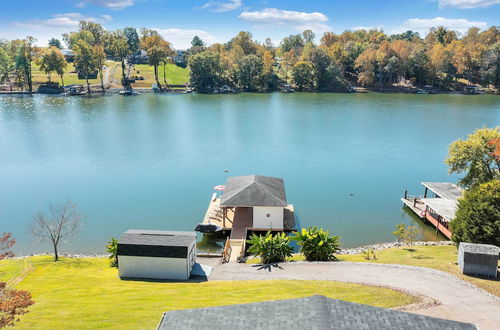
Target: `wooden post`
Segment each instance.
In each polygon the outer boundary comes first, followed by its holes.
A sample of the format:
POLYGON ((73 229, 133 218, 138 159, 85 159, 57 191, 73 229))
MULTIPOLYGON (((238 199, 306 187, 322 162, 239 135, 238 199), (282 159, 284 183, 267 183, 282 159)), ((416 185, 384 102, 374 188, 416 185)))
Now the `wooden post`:
POLYGON ((414 198, 413 203, 413 207, 416 207, 416 204, 417 198, 414 198))
POLYGON ((405 190, 404 197, 404 199, 407 199, 407 190, 405 190))
POLYGON ((427 198, 427 195, 428 189, 429 188, 425 187, 424 196, 424 198, 427 198))
POLYGON ((227 208, 225 207, 223 207, 223 225, 224 229, 226 227, 225 223, 226 217, 227 208))

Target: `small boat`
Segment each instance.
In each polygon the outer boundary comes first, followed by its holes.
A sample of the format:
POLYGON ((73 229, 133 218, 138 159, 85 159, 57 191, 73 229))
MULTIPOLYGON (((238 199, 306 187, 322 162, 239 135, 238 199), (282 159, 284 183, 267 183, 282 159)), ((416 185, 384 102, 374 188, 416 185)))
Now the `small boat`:
POLYGON ((80 85, 72 85, 68 86, 68 92, 64 94, 73 96, 78 95, 84 95, 88 93, 84 90, 84 86, 80 85))
POLYGON ((205 233, 214 233, 222 230, 222 227, 215 224, 209 224, 199 223, 195 228, 194 230, 198 232, 205 233))
POLYGON ((354 93, 352 92, 356 92, 356 91, 355 87, 349 85, 349 86, 346 87, 347 92, 354 93))
POLYGON ((429 91, 421 89, 418 89, 416 92, 416 94, 429 94, 429 91))
POLYGON ((221 86, 221 87, 214 90, 214 94, 223 94, 236 93, 236 90, 225 84, 226 85, 221 86))
POLYGON ((137 95, 140 94, 136 91, 135 91, 131 88, 125 88, 125 89, 120 91, 119 94, 122 95, 137 95))
POLYGON ((294 93, 295 91, 291 86, 287 84, 288 85, 283 85, 281 89, 281 92, 284 93, 294 93))

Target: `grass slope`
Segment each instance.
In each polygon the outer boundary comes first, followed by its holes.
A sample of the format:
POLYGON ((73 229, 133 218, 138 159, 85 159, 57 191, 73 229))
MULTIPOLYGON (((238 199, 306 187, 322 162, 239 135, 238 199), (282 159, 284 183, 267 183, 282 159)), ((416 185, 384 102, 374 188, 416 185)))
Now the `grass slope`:
POLYGON ((120 328, 154 328, 159 321, 163 312, 168 310, 194 308, 302 297, 318 294, 349 301, 383 307, 394 307, 418 302, 417 298, 392 290, 384 288, 325 281, 244 281, 183 283, 163 282, 123 281, 118 278, 117 270, 108 267, 108 260, 101 258, 63 259, 55 264, 49 256, 0 261, 0 278, 17 283, 16 288, 31 291, 35 301, 29 313, 22 317, 19 328, 103 328, 107 327, 120 328))
MULTIPOLYGON (((431 268, 450 273, 483 289, 499 297, 500 297, 500 280, 478 278, 461 274, 457 264, 457 248, 454 246, 417 246, 412 249, 406 248, 392 248, 380 251, 376 251, 377 260, 365 260, 363 255, 343 255, 339 256, 340 261, 361 262, 369 262, 391 264, 398 264, 415 266, 431 268)), ((289 258, 289 261, 297 261, 304 260, 303 256, 299 254, 289 258)), ((260 258, 253 258, 248 261, 250 263, 260 263, 260 258)))
MULTIPOLYGON (((136 64, 131 72, 132 76, 138 75, 142 75, 146 80, 139 80, 132 84, 133 87, 147 88, 151 88, 152 83, 155 83, 154 74, 154 67, 144 64, 136 64)), ((189 70, 186 68, 182 68, 177 66, 173 64, 166 64, 166 79, 169 84, 184 84, 189 81, 189 70)), ((164 85, 163 76, 163 65, 160 65, 158 69, 159 80, 162 85, 164 85)))
MULTIPOLYGON (((153 67, 146 64, 134 65, 134 70, 131 71, 131 75, 141 75, 146 79, 132 84, 133 87, 150 88, 155 81, 153 67)), ((166 79, 171 84, 184 84, 189 81, 189 70, 186 68, 182 68, 172 64, 166 64, 166 79)), ((66 85, 75 84, 86 85, 86 81, 78 79, 73 63, 68 63, 68 66, 64 75, 64 84, 66 85)), ((112 69, 114 82, 115 82, 114 87, 120 87, 122 75, 120 62, 110 61, 106 61, 107 66, 112 69)), ((39 66, 34 63, 32 69, 33 83, 37 85, 48 81, 47 75, 43 72, 39 70, 39 66)), ((52 81, 61 84, 60 76, 52 72, 51 77, 52 81)), ((159 80, 163 85, 163 64, 159 68, 159 80)), ((90 84, 100 84, 100 79, 89 79, 90 84)))

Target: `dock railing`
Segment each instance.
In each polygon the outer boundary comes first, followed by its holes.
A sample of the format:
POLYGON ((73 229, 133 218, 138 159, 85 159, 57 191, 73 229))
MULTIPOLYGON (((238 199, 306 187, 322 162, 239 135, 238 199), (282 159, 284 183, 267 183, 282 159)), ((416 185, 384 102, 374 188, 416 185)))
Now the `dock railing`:
POLYGON ((222 256, 221 263, 227 263, 229 262, 232 250, 230 243, 230 239, 231 238, 227 237, 223 252, 222 256))

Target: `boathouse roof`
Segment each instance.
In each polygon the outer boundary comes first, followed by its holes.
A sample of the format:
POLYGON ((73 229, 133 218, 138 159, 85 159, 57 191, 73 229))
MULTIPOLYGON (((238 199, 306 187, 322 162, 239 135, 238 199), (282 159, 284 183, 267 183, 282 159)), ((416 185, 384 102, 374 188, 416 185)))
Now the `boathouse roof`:
POLYGON ((421 184, 442 198, 447 199, 455 200, 462 196, 462 189, 455 184, 448 182, 422 182, 421 184))
POLYGON ((457 204, 456 200, 441 198, 424 198, 420 200, 424 203, 424 204, 432 209, 443 218, 446 222, 450 222, 451 220, 455 218, 456 208, 457 208, 457 204))
POLYGON ((220 206, 239 207, 269 206, 278 207, 286 207, 287 205, 286 195, 284 185, 284 180, 281 178, 271 177, 256 175, 247 175, 249 176, 229 177, 226 183, 224 192, 221 199, 220 206))
POLYGON ((333 329, 456 329, 477 329, 473 324, 454 321, 414 314, 361 304, 353 303, 317 295, 303 298, 234 305, 165 312, 157 329, 197 329, 201 327, 205 329, 333 329))

